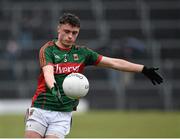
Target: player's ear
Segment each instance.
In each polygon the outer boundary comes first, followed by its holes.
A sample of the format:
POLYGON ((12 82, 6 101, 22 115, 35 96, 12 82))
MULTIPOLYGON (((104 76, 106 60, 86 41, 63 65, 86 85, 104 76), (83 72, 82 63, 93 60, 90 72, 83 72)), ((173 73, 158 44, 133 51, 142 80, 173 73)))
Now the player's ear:
POLYGON ((58 25, 57 27, 57 31, 59 34, 60 30, 60 25, 58 25))

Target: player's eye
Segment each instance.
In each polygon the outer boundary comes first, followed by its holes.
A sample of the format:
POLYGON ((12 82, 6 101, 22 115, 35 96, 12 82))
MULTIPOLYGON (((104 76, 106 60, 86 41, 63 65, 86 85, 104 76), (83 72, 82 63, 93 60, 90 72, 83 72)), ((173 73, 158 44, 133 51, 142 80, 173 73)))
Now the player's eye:
POLYGON ((76 31, 73 31, 72 34, 75 35, 79 32, 76 31))
POLYGON ((68 30, 64 30, 64 32, 68 34, 69 33, 71 32, 68 30))

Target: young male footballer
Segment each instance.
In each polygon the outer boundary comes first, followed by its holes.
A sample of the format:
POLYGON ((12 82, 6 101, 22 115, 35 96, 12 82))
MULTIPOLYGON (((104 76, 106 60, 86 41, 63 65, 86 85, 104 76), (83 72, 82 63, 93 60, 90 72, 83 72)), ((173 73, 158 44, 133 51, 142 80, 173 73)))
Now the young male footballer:
POLYGON ((157 69, 153 67, 149 68, 143 65, 139 64, 132 63, 122 59, 112 58, 101 55, 85 47, 76 46, 75 42, 80 30, 80 19, 73 14, 66 13, 60 18, 57 30, 58 34, 58 38, 48 42, 40 49, 39 57, 41 72, 38 79, 38 84, 37 89, 32 99, 32 104, 27 113, 27 118, 26 122, 25 135, 26 138, 63 138, 69 133, 71 125, 72 111, 76 110, 79 100, 75 99, 71 99, 66 96, 65 95, 62 88, 62 83, 65 77, 69 74, 73 72, 83 72, 85 66, 91 65, 108 68, 114 69, 120 71, 132 72, 137 73, 142 73, 150 79, 154 85, 162 83, 163 81, 162 77, 156 73, 157 69))

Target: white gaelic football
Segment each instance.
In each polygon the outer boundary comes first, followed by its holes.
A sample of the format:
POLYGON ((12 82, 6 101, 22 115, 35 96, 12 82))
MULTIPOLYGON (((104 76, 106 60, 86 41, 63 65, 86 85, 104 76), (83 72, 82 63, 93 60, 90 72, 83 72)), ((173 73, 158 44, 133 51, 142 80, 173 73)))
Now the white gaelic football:
POLYGON ((81 98, 87 95, 87 94, 89 90, 89 82, 87 78, 82 74, 78 73, 72 73, 67 76, 66 77, 64 80, 62 85, 65 95, 70 98, 75 99, 81 98))

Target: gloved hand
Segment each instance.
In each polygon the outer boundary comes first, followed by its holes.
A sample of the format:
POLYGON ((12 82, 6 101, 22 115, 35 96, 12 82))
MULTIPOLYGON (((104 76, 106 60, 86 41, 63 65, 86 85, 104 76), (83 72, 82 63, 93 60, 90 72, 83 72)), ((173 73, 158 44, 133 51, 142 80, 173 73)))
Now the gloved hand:
POLYGON ((153 68, 155 67, 148 68, 145 66, 144 65, 142 72, 143 74, 149 78, 154 85, 158 84, 156 83, 161 84, 163 82, 163 78, 155 71, 159 69, 160 68, 153 68))
POLYGON ((57 97, 59 101, 63 101, 61 100, 61 96, 59 88, 57 84, 55 83, 54 82, 54 87, 51 88, 51 91, 53 95, 57 97))

